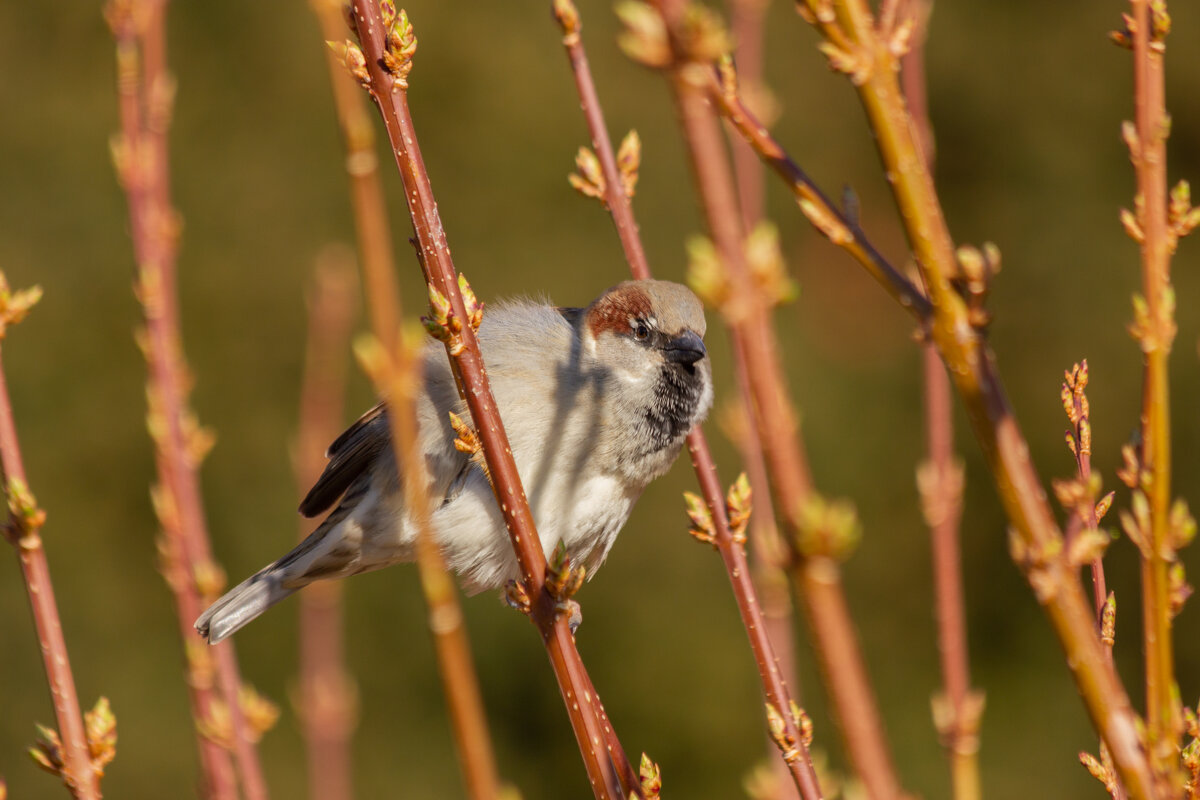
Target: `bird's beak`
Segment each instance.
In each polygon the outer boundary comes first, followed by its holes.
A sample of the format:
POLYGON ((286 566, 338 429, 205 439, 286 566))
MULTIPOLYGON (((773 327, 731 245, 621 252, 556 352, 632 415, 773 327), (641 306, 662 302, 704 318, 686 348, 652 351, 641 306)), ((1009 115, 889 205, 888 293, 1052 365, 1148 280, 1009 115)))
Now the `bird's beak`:
POLYGON ((662 349, 664 357, 669 361, 689 365, 693 364, 706 356, 706 349, 701 337, 691 330, 685 330, 681 335, 665 343, 662 349))

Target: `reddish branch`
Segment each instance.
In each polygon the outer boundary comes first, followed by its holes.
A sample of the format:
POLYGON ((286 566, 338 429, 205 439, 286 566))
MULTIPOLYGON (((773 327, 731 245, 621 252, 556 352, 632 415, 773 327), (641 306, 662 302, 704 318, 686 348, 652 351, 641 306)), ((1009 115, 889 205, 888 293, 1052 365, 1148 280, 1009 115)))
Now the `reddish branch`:
MULTIPOLYGON (((702 207, 713 242, 730 279, 731 297, 725 311, 738 357, 745 360, 754 402, 754 416, 773 479, 776 498, 794 537, 804 529, 803 510, 815 497, 807 464, 797 437, 797 425, 783 381, 776 343, 763 296, 754 289, 743 251, 744 237, 718 123, 705 96, 708 72, 688 50, 684 3, 660 3, 672 51, 670 79, 702 207)), ((856 772, 873 798, 896 798, 902 794, 883 734, 883 727, 849 617, 837 561, 831 554, 797 552, 796 580, 807 609, 816 640, 816 648, 856 772)))
MULTIPOLYGON (((17 552, 33 616, 61 744, 60 755, 62 765, 59 773, 68 789, 77 800, 98 800, 101 796, 98 778, 94 771, 85 730, 40 530, 46 518, 29 491, 3 368, 0 362, 0 457, 9 509, 9 517, 3 528, 4 536, 17 552)), ((3 342, 7 326, 16 322, 25 311, 16 311, 9 306, 9 290, 0 274, 5 307, 0 310, 0 346, 3 342)), ((30 305, 37 300, 35 294, 25 296, 30 305)))
MULTIPOLYGON (((401 468, 405 504, 417 530, 416 561, 429 612, 429 626, 433 637, 463 775, 471 800, 495 800, 500 792, 486 718, 472 661, 457 592, 437 543, 431 525, 428 475, 417 437, 416 399, 420 386, 420 371, 423 334, 405 330, 390 352, 380 345, 378 337, 359 349, 359 356, 387 405, 396 459, 401 468)), ((388 298, 372 298, 371 302, 394 307, 375 316, 400 315, 396 296, 388 298)))
MULTIPOLYGON (((852 76, 865 108, 933 308, 930 329, 967 408, 970 419, 990 465, 1001 499, 1014 528, 1013 547, 1019 562, 1052 623, 1096 729, 1106 741, 1131 796, 1142 799, 1156 796, 1147 759, 1136 734, 1136 715, 1096 636, 1092 615, 1072 567, 1063 553, 1062 539, 1028 455, 1029 450, 1009 406, 991 352, 973 320, 970 307, 953 283, 958 271, 956 255, 930 175, 923 162, 896 77, 896 54, 904 52, 905 25, 878 27, 865 0, 806 0, 801 12, 824 33, 832 66, 852 76)), ((778 151, 762 150, 759 154, 770 161, 780 158, 778 151)))
POLYGON ((1150 510, 1150 529, 1142 563, 1143 627, 1146 677, 1147 733, 1152 768, 1172 786, 1180 784, 1179 748, 1182 723, 1173 659, 1170 570, 1174 547, 1171 542, 1171 467, 1168 359, 1175 331, 1170 266, 1174 245, 1169 235, 1166 160, 1166 141, 1170 127, 1164 100, 1164 42, 1169 24, 1165 4, 1131 0, 1132 17, 1128 33, 1132 42, 1134 69, 1135 139, 1129 143, 1137 175, 1143 288, 1146 315, 1135 323, 1144 356, 1144 371, 1140 465, 1150 510))
MULTIPOLYGON (((399 298, 399 292, 395 274, 392 239, 379 167, 373 123, 358 86, 343 67, 331 58, 329 64, 336 111, 346 150, 346 168, 349 178, 358 252, 362 264, 365 294, 368 298, 399 298)), ((310 0, 326 41, 340 41, 345 35, 345 4, 340 0, 310 0)), ((387 343, 399 328, 399 305, 391 302, 371 302, 368 307, 372 328, 388 332, 387 343)))
MULTIPOLYGON (((633 774, 627 762, 614 768, 609 754, 602 749, 605 739, 598 701, 576 649, 566 616, 559 612, 559 601, 547 591, 545 557, 488 382, 477 342, 458 285, 458 280, 407 105, 407 72, 411 64, 399 49, 384 46, 388 33, 375 0, 353 0, 353 19, 364 57, 360 68, 381 112, 403 182, 427 283, 449 301, 452 318, 459 323, 455 351, 451 363, 463 389, 521 571, 523 587, 529 599, 529 615, 543 637, 596 798, 616 800, 641 787, 621 785, 619 778, 633 774)), ((415 40, 408 31, 411 47, 415 49, 415 40)))
MULTIPOLYGON (((761 160, 789 186, 805 214, 824 236, 854 257, 891 296, 918 319, 924 321, 930 316, 931 306, 924 293, 881 255, 860 229, 853 213, 838 209, 788 154, 744 103, 730 79, 722 80, 714 73, 703 78, 702 83, 708 98, 724 117, 753 149, 761 160)), ((695 77, 701 80, 699 72, 695 77)))
MULTIPOLYGON (((953 793, 956 800, 977 800, 981 795, 978 761, 979 729, 984 695, 970 690, 969 659, 959 540, 963 493, 963 470, 953 450, 953 414, 950 382, 935 345, 929 340, 922 345, 925 392, 927 459, 917 472, 923 510, 931 535, 939 650, 944 687, 934 701, 935 723, 950 757, 953 793)), ((901 76, 904 93, 927 168, 932 172, 935 152, 934 139, 927 108, 924 60, 924 46, 932 0, 909 0, 906 10, 917 16, 908 53, 903 58, 901 76)), ((894 25, 896 3, 881 9, 881 18, 894 25)))
MULTIPOLYGON (((118 177, 127 194, 135 255, 138 265, 138 292, 146 313, 145 354, 149 365, 150 428, 155 439, 160 491, 158 509, 164 529, 164 572, 176 599, 177 613, 185 643, 197 641, 191 624, 218 587, 217 570, 211 558, 196 469, 204 449, 186 404, 187 371, 183 361, 175 286, 175 260, 178 223, 169 199, 167 135, 174 88, 165 66, 165 16, 162 0, 114 0, 106 11, 117 42, 121 133, 113 147, 118 177)), ((207 792, 220 799, 237 796, 227 754, 209 733, 199 732, 216 721, 218 701, 227 709, 234 758, 247 800, 265 800, 267 793, 257 755, 239 700, 241 685, 231 644, 224 643, 209 654, 194 646, 186 646, 193 714, 198 724, 199 745, 207 792), (215 677, 218 692, 212 692, 210 681, 215 677)))
POLYGON ((581 21, 572 0, 554 0, 554 11, 564 34, 563 42, 572 70, 591 140, 593 150, 599 161, 605 184, 604 203, 612 218, 633 277, 639 280, 649 279, 651 274, 629 198, 623 189, 623 184, 581 37, 581 21))
MULTIPOLYGON (((330 64, 336 111, 344 136, 358 244, 376 347, 367 351, 367 366, 380 393, 387 399, 397 463, 402 465, 407 506, 418 519, 416 562, 429 612, 429 620, 462 772, 470 798, 490 800, 498 794, 498 778, 487 723, 456 591, 428 523, 428 498, 423 489, 424 466, 416 449, 414 394, 419 359, 398 337, 402 317, 392 255, 392 244, 370 117, 351 76, 331 59, 330 64)), ((313 6, 327 40, 337 39, 343 32, 343 3, 314 0, 313 6)))
MULTIPOLYGON (((318 581, 299 594, 300 687, 297 706, 305 740, 310 798, 314 800, 349 800, 353 796, 352 783, 351 740, 357 717, 355 685, 344 664, 342 591, 340 581, 318 581)), ((294 467, 300 493, 306 492, 323 470, 325 446, 341 431, 348 343, 356 312, 358 284, 350 257, 332 251, 318 263, 309 297, 308 335, 294 467)), ((301 523, 301 539, 311 533, 316 523, 306 520, 301 523)))
MULTIPOLYGON (((792 743, 780 749, 786 756, 783 763, 805 798, 819 798, 821 794, 802 733, 790 712, 792 699, 766 628, 742 544, 731 532, 720 482, 703 432, 697 428, 688 438, 689 451, 714 527, 714 545, 722 556, 752 648, 767 702, 779 711, 784 724, 783 741, 792 743)), ((612 216, 632 273, 638 280, 651 277, 643 246, 607 131, 602 109, 591 75, 581 36, 581 25, 577 11, 570 0, 556 0, 553 7, 564 34, 563 42, 572 68, 595 154, 600 163, 604 186, 603 203, 612 216)))
MULTIPOLYGON (((764 48, 763 44, 764 22, 769 0, 730 0, 727 4, 729 8, 732 34, 735 42, 735 58, 743 91, 760 99, 766 96, 763 81, 764 48)), ((744 230, 749 231, 763 218, 764 184, 763 170, 757 155, 749 145, 739 138, 731 143, 734 169, 744 230)), ((761 116, 763 110, 760 102, 759 111, 761 116)))
MULTIPOLYGON (((753 433, 752 410, 753 406, 745 364, 741 359, 735 359, 742 412, 746 428, 735 440, 753 490, 758 511, 750 520, 750 540, 754 583, 759 595, 764 627, 776 653, 780 670, 798 696, 799 692, 795 656, 793 608, 790 600, 786 570, 787 548, 778 531, 762 445, 753 433)), ((735 55, 742 91, 757 103, 760 115, 769 113, 768 107, 773 101, 764 81, 765 20, 770 0, 729 0, 728 4, 735 47, 735 55)), ((752 147, 739 137, 731 137, 733 164, 744 231, 752 231, 762 221, 765 192, 764 168, 752 147)), ((785 773, 777 776, 781 800, 795 797, 795 790, 787 785, 785 773)), ((782 765, 776 761, 776 772, 782 765)))

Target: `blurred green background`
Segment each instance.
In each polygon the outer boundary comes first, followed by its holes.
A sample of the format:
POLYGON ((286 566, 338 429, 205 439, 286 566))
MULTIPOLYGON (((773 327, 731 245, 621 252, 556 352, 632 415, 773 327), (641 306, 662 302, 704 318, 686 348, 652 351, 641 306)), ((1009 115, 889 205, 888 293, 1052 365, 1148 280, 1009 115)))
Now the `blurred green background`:
MULTIPOLYGON (((155 569, 156 523, 147 497, 154 467, 144 425, 144 368, 131 336, 138 319, 126 209, 109 165, 107 139, 116 128, 113 47, 97 3, 0 3, 0 265, 15 286, 41 283, 46 299, 5 344, 5 364, 32 487, 48 512, 47 547, 81 698, 110 697, 119 721, 120 749, 103 787, 114 799, 193 796, 196 759, 170 596, 155 569)), ((304 3, 171 3, 169 57, 180 87, 172 135, 173 194, 185 220, 180 269, 185 346, 197 378, 194 407, 219 438, 202 474, 215 552, 235 581, 287 549, 296 535, 296 493, 288 456, 296 425, 306 288, 317 252, 352 236, 341 148, 317 24, 304 3)), ((1096 466, 1113 489, 1119 448, 1138 423, 1140 355, 1125 331, 1138 278, 1136 250, 1117 224, 1117 208, 1130 205, 1134 178, 1117 131, 1132 109, 1130 56, 1107 42, 1123 3, 938 3, 927 51, 943 206, 959 243, 997 242, 1005 262, 993 295, 993 345, 1043 479, 1071 472, 1058 393, 1063 368, 1089 358, 1096 466)), ((949 796, 948 770, 930 722, 929 695, 939 686, 927 537, 918 512, 913 467, 923 455, 919 363, 909 320, 857 266, 813 233, 782 186, 768 182, 769 205, 803 294, 777 321, 816 479, 824 494, 853 498, 865 525, 864 543, 846 566, 847 586, 904 785, 930 798, 949 796)), ((548 3, 424 3, 407 4, 420 40, 410 102, 457 264, 484 299, 526 292, 580 305, 627 274, 607 216, 566 186, 575 150, 587 137, 548 3)), ((601 576, 584 589, 580 647, 628 751, 653 755, 673 797, 733 797, 765 746, 758 682, 719 559, 687 537, 680 493, 695 481, 684 463, 647 491, 601 576)), ((988 797, 1102 797, 1075 755, 1096 745, 1053 636, 1006 551, 1004 522, 977 448, 958 420, 968 479, 963 546, 974 684, 988 693, 980 759, 988 797)), ((450 797, 462 795, 414 569, 401 567, 348 582, 348 659, 363 698, 354 761, 359 796, 450 797)), ((861 196, 863 224, 884 251, 902 262, 903 242, 856 96, 815 50, 816 39, 785 1, 772 3, 768 26, 768 79, 784 109, 776 133, 828 193, 850 183, 861 196)), ((589 797, 583 770, 538 637, 521 617, 486 595, 464 604, 502 771, 530 798, 589 797)), ((610 3, 581 3, 585 36, 613 135, 637 127, 645 147, 636 211, 658 275, 682 278, 684 237, 701 229, 665 84, 618 53, 610 3)), ((53 720, 15 557, 4 556, 0 585, 0 767, 13 800, 65 796, 24 754, 37 722, 53 720)), ((237 637, 244 677, 285 708, 261 747, 274 797, 302 796, 302 746, 288 697, 297 680, 295 603, 278 608, 237 637)), ((1177 492, 1198 501, 1200 241, 1184 241, 1174 265, 1180 312, 1172 381, 1177 492)), ((1177 1, 1168 57, 1171 177, 1200 179, 1199 7, 1177 1)), ((1109 578, 1119 597, 1118 658, 1136 704, 1141 698, 1136 554, 1123 539, 1109 552, 1109 578)), ((844 764, 800 624, 802 700, 815 716, 818 745, 844 764)), ((1179 680, 1185 701, 1200 693, 1196 608, 1177 618, 1179 680)), ((726 337, 713 325, 719 407, 734 394, 726 337)), ((397 248, 409 310, 421 295, 410 249, 397 248)), ((732 446, 709 424, 724 481, 740 470, 732 446)), ((398 241, 408 236, 398 178, 385 169, 398 241)), ((354 373, 347 414, 373 402, 366 380, 354 373)))

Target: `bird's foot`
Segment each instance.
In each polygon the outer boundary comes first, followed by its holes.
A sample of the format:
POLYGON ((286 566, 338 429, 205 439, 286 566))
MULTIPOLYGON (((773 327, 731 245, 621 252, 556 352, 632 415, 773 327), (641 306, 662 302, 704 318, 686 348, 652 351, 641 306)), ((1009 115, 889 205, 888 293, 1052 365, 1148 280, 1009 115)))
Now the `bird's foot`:
POLYGON ((582 622, 582 612, 580 604, 578 602, 568 598, 560 600, 556 603, 555 608, 556 615, 567 617, 569 627, 573 637, 582 622))

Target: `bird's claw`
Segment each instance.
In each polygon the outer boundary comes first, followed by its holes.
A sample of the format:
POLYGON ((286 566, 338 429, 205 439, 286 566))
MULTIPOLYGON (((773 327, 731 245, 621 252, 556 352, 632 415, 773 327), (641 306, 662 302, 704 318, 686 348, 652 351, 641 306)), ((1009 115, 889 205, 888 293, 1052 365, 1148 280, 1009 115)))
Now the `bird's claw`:
POLYGON ((580 604, 572 599, 566 598, 558 601, 555 606, 556 615, 567 617, 569 627, 573 637, 582 622, 582 612, 580 604))

